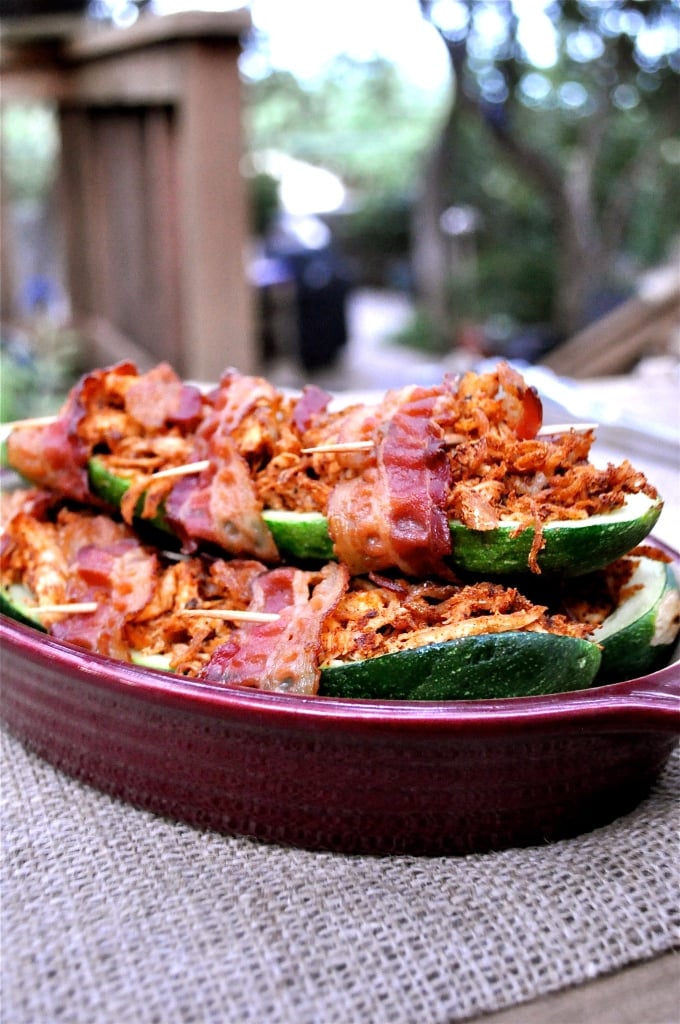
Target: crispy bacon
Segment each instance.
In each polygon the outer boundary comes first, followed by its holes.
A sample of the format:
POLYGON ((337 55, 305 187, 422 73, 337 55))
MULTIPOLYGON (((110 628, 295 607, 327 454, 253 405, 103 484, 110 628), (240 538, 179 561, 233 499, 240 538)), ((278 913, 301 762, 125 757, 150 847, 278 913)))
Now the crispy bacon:
POLYGON ((232 435, 255 406, 262 404, 266 406, 276 404, 280 396, 271 383, 260 377, 242 375, 234 370, 229 370, 222 377, 217 388, 209 396, 210 410, 199 430, 197 436, 196 459, 203 458, 213 455, 219 456, 221 444, 232 440, 232 435))
POLYGON ((506 420, 513 428, 519 440, 527 440, 535 437, 542 424, 542 403, 535 388, 527 385, 519 373, 504 361, 499 364, 497 372, 499 383, 504 393, 503 398, 506 420))
POLYGON ((377 439, 377 467, 375 472, 339 483, 331 494, 328 509, 329 531, 339 558, 356 574, 375 571, 395 566, 408 575, 447 575, 444 560, 451 550, 451 539, 445 509, 450 476, 449 464, 445 453, 442 432, 431 414, 440 392, 436 389, 414 389, 390 417, 383 439, 377 439))
POLYGON ((152 370, 138 378, 128 389, 125 396, 125 407, 130 416, 148 430, 155 431, 167 425, 181 424, 185 429, 194 430, 198 425, 201 417, 203 400, 200 390, 196 387, 183 383, 168 363, 161 363, 152 370))
POLYGON ((80 549, 70 565, 66 596, 68 602, 95 601, 99 604, 95 613, 69 615, 59 619, 52 626, 52 634, 58 639, 116 658, 128 660, 130 654, 125 629, 126 621, 146 605, 153 596, 158 568, 157 555, 144 549, 134 538, 127 538, 106 547, 87 545, 80 549))
POLYGON ((55 422, 43 427, 29 427, 11 432, 7 442, 7 454, 9 463, 23 475, 38 486, 52 489, 73 500, 98 503, 89 488, 87 472, 88 448, 79 435, 78 428, 86 413, 83 397, 89 387, 90 375, 86 375, 70 392, 55 422))
POLYGON ((51 631, 55 637, 101 653, 129 660, 129 651, 124 632, 126 621, 149 602, 154 592, 158 567, 158 557, 155 551, 143 547, 126 526, 104 515, 91 512, 76 512, 60 506, 54 498, 49 503, 30 491, 25 493, 24 507, 19 507, 6 526, 7 543, 2 556, 2 576, 4 586, 18 582, 34 593, 39 603, 64 604, 95 601, 98 606, 94 613, 61 616, 51 624, 51 631))
POLYGON ((254 406, 260 402, 270 403, 276 399, 276 390, 262 378, 246 377, 231 371, 221 379, 219 388, 211 395, 211 408, 196 434, 193 460, 211 459, 211 467, 198 476, 188 476, 181 479, 172 487, 166 503, 167 516, 184 541, 185 550, 194 550, 199 540, 214 544, 234 555, 251 555, 272 563, 278 560, 278 552, 270 532, 261 516, 262 504, 256 493, 249 466, 237 446, 234 433, 254 406))
POLYGON ((257 498, 246 463, 229 437, 224 437, 220 447, 220 460, 198 476, 184 476, 171 490, 166 503, 166 517, 183 539, 185 551, 195 550, 198 540, 213 544, 234 555, 251 555, 269 562, 278 561, 278 552, 270 532, 261 515, 262 507, 257 498))
POLYGON ((304 388, 301 396, 294 405, 293 420, 296 430, 301 434, 310 427, 317 415, 325 411, 332 397, 329 393, 313 384, 304 388))
POLYGON ((534 528, 529 567, 538 572, 544 525, 554 520, 578 519, 620 507, 630 493, 641 491, 656 498, 656 490, 627 462, 599 470, 588 461, 594 434, 570 432, 548 438, 536 437, 543 416, 539 397, 514 368, 501 361, 492 372, 445 376, 441 384, 426 391, 412 386, 391 391, 373 405, 358 403, 346 409, 329 409, 329 395, 317 387, 308 388, 294 401, 263 379, 228 370, 208 396, 180 382, 167 363, 141 375, 132 363, 126 362, 85 375, 73 390, 54 426, 13 431, 8 444, 10 463, 28 479, 78 501, 96 504, 87 484, 87 461, 93 454, 132 482, 121 504, 125 520, 131 523, 143 495, 143 516, 150 519, 167 500, 188 552, 203 543, 223 545, 228 552, 277 562, 277 551, 259 513, 266 508, 328 514, 338 553, 355 572, 394 567, 409 575, 443 572, 449 543, 445 519, 457 519, 473 530, 493 530, 501 519, 516 521, 518 530, 534 528), (151 480, 155 471, 205 459, 211 460, 211 471, 179 481, 151 480), (372 441, 373 447, 364 451, 302 454, 308 447, 354 441, 372 441))
POLYGON ((97 611, 44 620, 53 636, 113 657, 129 661, 131 649, 165 656, 175 671, 218 685, 255 687, 289 693, 316 694, 321 667, 337 660, 351 661, 467 636, 510 631, 543 631, 576 636, 589 636, 590 625, 569 621, 528 600, 514 588, 492 583, 466 584, 373 575, 372 579, 350 577, 346 567, 334 562, 315 572, 289 567, 268 569, 260 561, 196 558, 167 562, 158 551, 141 544, 128 527, 103 515, 47 505, 27 491, 24 504, 6 524, 10 545, 2 557, 2 586, 19 583, 31 588, 42 603, 96 601, 97 611), (275 612, 280 618, 272 623, 235 625, 206 616, 186 617, 184 609, 209 610, 216 607, 275 612))
POLYGON ((349 578, 346 567, 331 563, 317 575, 290 568, 275 569, 255 581, 252 609, 277 612, 280 616, 277 622, 242 627, 227 644, 217 650, 200 677, 207 681, 296 694, 312 695, 317 692, 320 677, 319 654, 324 623, 339 601, 347 586, 349 578))
POLYGON ((141 433, 158 433, 180 423, 186 431, 195 429, 201 416, 202 400, 199 390, 182 383, 170 367, 163 363, 141 377, 133 363, 125 361, 107 369, 95 370, 83 375, 71 390, 55 422, 47 426, 22 429, 12 432, 8 440, 8 458, 11 464, 28 479, 73 500, 101 505, 90 490, 86 464, 95 450, 117 448, 123 439, 126 443, 141 433))

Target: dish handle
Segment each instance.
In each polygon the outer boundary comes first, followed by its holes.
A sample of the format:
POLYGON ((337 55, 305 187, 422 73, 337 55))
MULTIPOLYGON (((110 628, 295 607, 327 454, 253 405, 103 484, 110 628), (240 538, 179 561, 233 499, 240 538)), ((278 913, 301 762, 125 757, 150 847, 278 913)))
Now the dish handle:
POLYGON ((653 725, 656 730, 680 734, 680 663, 676 663, 649 675, 606 688, 607 692, 602 694, 604 706, 611 711, 620 710, 623 706, 628 712, 633 712, 638 720, 643 715, 648 725, 653 725))

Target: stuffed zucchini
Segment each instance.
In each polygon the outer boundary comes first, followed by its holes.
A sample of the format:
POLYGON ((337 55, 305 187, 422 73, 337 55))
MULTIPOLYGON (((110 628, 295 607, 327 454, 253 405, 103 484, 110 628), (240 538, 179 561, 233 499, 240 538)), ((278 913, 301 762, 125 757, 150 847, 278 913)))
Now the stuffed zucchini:
POLYGON ((680 592, 673 564, 659 549, 646 544, 597 573, 573 583, 567 590, 563 603, 564 609, 571 617, 594 626, 592 640, 601 645, 602 661, 597 678, 597 683, 614 682, 648 673, 666 664, 670 658, 680 630, 680 592))
POLYGON ((271 568, 254 560, 226 560, 198 556, 175 558, 141 542, 128 526, 100 512, 71 509, 43 493, 29 492, 7 523, 2 554, 1 610, 64 641, 110 656, 176 672, 219 686, 239 686, 306 695, 441 700, 515 696, 589 687, 600 665, 600 648, 589 639, 591 628, 532 603, 515 588, 491 582, 462 583, 410 580, 394 576, 352 577, 341 563, 332 562, 312 571, 290 566, 271 568))
POLYGON ((313 387, 292 398, 262 379, 227 371, 211 393, 183 384, 165 363, 142 375, 129 362, 84 376, 52 425, 13 431, 8 441, 8 462, 28 480, 77 501, 119 509, 126 521, 151 520, 171 531, 187 553, 206 547, 237 557, 253 557, 273 566, 283 558, 341 561, 353 575, 396 570, 410 578, 449 578, 453 567, 493 577, 519 573, 577 575, 598 569, 643 541, 661 513, 662 501, 652 486, 628 462, 599 469, 589 461, 593 430, 541 429, 541 400, 514 369, 502 362, 492 373, 445 377, 439 386, 395 389, 374 404, 335 408, 329 395, 313 387))

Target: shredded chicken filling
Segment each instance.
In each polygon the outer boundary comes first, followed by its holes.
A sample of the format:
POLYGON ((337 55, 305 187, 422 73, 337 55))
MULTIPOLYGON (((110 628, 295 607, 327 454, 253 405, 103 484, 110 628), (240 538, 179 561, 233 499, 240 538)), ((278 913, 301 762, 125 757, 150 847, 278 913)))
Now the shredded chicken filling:
MULTIPOLYGON (((459 379, 446 378, 441 386, 435 413, 447 443, 452 485, 446 506, 450 516, 475 529, 493 529, 504 516, 526 526, 539 526, 550 521, 582 518, 622 506, 628 492, 657 493, 629 463, 598 469, 589 462, 593 433, 573 431, 551 438, 517 435, 529 389, 520 387, 508 367, 484 374, 468 373, 459 379)), ((330 412, 326 407, 311 415, 310 422, 301 429, 294 419, 295 400, 270 386, 261 387, 252 407, 244 407, 230 433, 241 457, 248 463, 256 494, 264 508, 327 512, 330 491, 342 481, 364 475, 376 467, 375 451, 302 454, 302 450, 328 443, 378 440, 393 411, 409 388, 390 393, 376 406, 357 405, 330 412)), ((147 393, 156 400, 160 389, 177 387, 178 381, 158 370, 140 376, 132 366, 101 372, 80 396, 83 413, 73 429, 92 455, 99 456, 113 472, 136 481, 123 509, 127 520, 153 472, 189 463, 194 456, 197 429, 213 415, 217 394, 223 403, 231 390, 253 381, 253 390, 261 379, 228 374, 213 395, 203 395, 199 418, 171 424, 140 412, 145 389, 139 385, 155 372, 160 379, 147 393), (135 388, 140 391, 136 403, 129 399, 135 388)), ((150 515, 172 485, 164 481, 153 484, 147 512, 150 515)))
MULTIPOLYGON (((44 625, 58 637, 129 661, 135 653, 166 658, 168 667, 186 676, 199 677, 221 646, 239 640, 239 627, 232 622, 199 615, 186 617, 184 610, 258 610, 266 580, 285 573, 295 573, 296 602, 307 602, 310 616, 320 613, 314 590, 336 567, 306 572, 299 570, 270 570, 257 561, 196 557, 166 557, 138 541, 127 525, 95 512, 76 511, 47 500, 36 501, 36 492, 25 492, 23 506, 16 500, 3 534, 0 564, 3 589, 20 583, 34 595, 36 604, 58 604, 87 600, 99 602, 96 619, 84 614, 45 616, 44 625)), ((318 668, 335 662, 363 659, 462 637, 510 631, 540 631, 579 637, 588 636, 592 628, 536 605, 513 588, 490 583, 463 584, 422 582, 376 576, 372 578, 337 579, 343 592, 323 609, 316 654, 318 668)))
POLYGON ((434 532, 419 545, 404 527, 404 496, 412 485, 413 507, 420 509, 419 531, 437 531, 448 518, 476 531, 489 531, 508 521, 517 532, 533 529, 528 565, 537 574, 546 523, 577 520, 621 508, 628 494, 642 492, 655 499, 657 492, 629 462, 598 468, 588 460, 594 438, 592 430, 537 437, 542 415, 539 397, 508 364, 502 363, 492 373, 445 376, 441 384, 424 390, 432 406, 432 418, 415 426, 422 431, 422 452, 432 452, 427 423, 435 429, 442 458, 435 472, 422 471, 404 484, 407 455, 393 449, 389 465, 383 457, 391 430, 419 389, 408 387, 388 392, 379 403, 333 410, 329 396, 313 387, 294 399, 262 379, 228 371, 210 394, 182 383, 166 363, 140 375, 133 364, 125 363, 87 375, 71 394, 43 459, 41 427, 17 431, 9 439, 10 462, 30 480, 78 501, 85 501, 87 456, 100 458, 111 472, 131 482, 120 506, 126 523, 140 514, 148 519, 169 508, 171 524, 190 553, 201 543, 225 547, 228 552, 276 563, 277 548, 260 514, 265 509, 323 513, 329 518, 329 533, 354 573, 398 567, 410 576, 430 575, 436 570, 415 556, 436 549, 434 532), (155 479, 153 473, 206 460, 213 469, 202 476, 155 479), (371 495, 371 510, 360 530, 352 513, 355 481, 359 497, 371 495), (362 451, 306 451, 323 446, 367 442, 362 451), (368 555, 368 545, 380 533, 383 555, 368 555), (346 559, 348 549, 356 553, 356 560, 346 559))

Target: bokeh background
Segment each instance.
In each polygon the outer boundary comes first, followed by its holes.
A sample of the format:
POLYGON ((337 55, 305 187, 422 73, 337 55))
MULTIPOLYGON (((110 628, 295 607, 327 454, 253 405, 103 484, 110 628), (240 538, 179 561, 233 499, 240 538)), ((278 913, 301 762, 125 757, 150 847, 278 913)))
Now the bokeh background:
MULTIPOLYGON (((5 67, 38 41, 46 47, 43 67, 82 34, 136 32, 145 21, 244 8, 249 24, 238 36, 239 109, 243 133, 242 173, 248 218, 244 274, 253 296, 253 336, 242 339, 258 369, 284 384, 315 378, 340 389, 391 383, 390 365, 416 378, 498 355, 533 365, 559 365, 559 351, 592 324, 609 323, 588 348, 611 349, 610 371, 625 374, 648 356, 678 359, 677 301, 640 343, 626 348, 620 339, 638 328, 634 305, 652 275, 677 288, 680 269, 680 0, 354 0, 254 0, 248 5, 183 0, 4 3, 2 29, 5 67)), ((8 89, 2 104, 3 302, 2 315, 2 419, 50 410, 94 351, 74 312, 60 208, 65 140, 58 102, 8 89)), ((144 346, 131 323, 110 323, 123 345, 144 346)), ((591 376, 589 364, 578 356, 578 375, 591 376)), ((131 181, 140 195, 149 190, 149 181, 131 181)))

